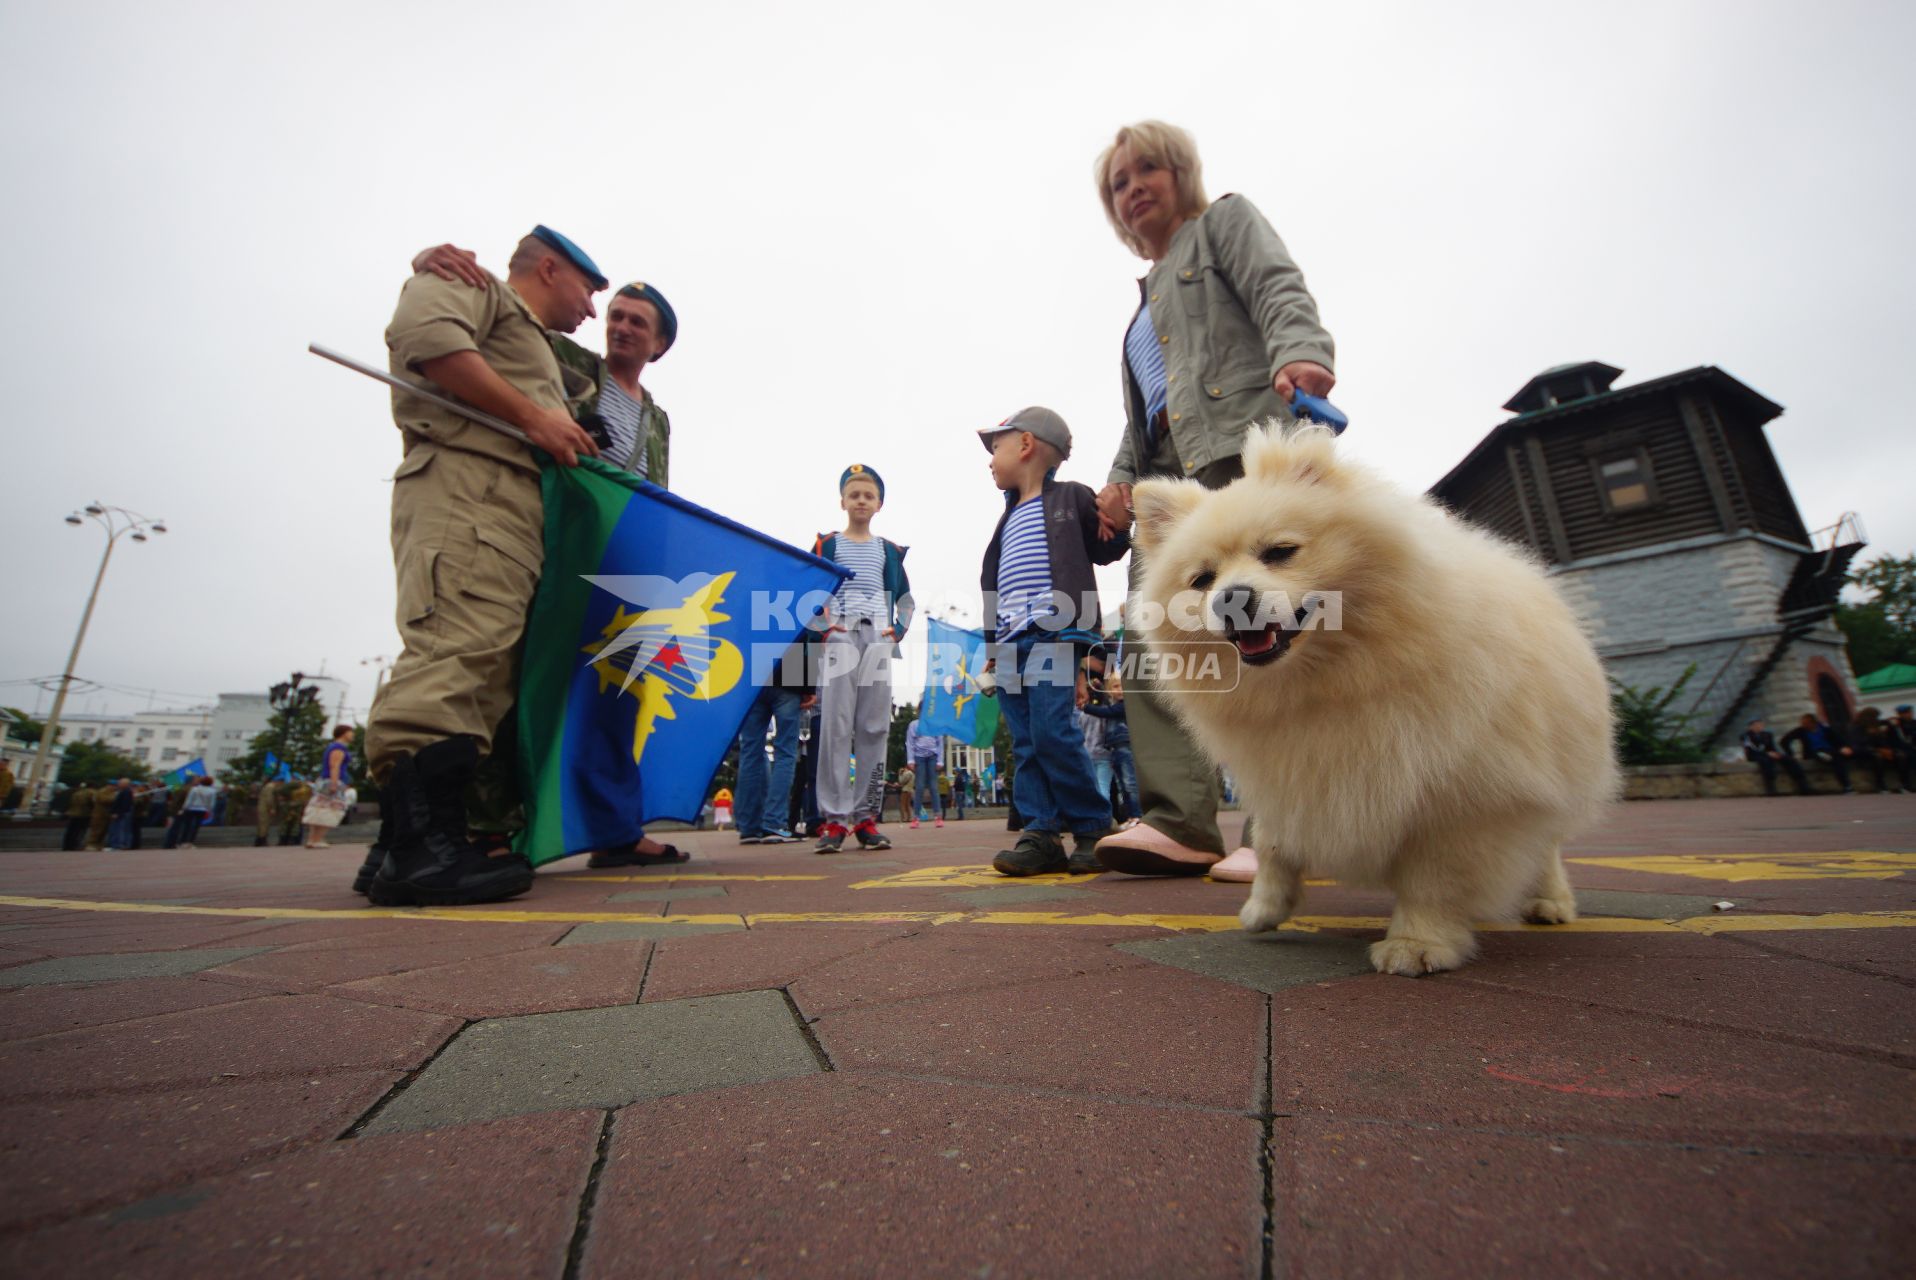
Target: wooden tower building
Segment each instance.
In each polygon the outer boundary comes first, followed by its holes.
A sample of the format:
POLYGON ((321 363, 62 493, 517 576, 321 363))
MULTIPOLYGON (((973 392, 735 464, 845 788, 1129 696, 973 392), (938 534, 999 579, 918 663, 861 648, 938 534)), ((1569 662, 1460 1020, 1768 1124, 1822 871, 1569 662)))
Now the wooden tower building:
POLYGON ((1694 672, 1673 708, 1693 714, 1690 726, 1719 749, 1734 743, 1747 719, 1763 714, 1782 728, 1806 711, 1846 725, 1857 698, 1842 636, 1830 619, 1849 563, 1864 544, 1853 515, 1814 533, 1806 528, 1763 430, 1783 408, 1714 366, 1698 367, 1622 388, 1612 388, 1621 370, 1600 362, 1553 367, 1531 379, 1504 407, 1515 415, 1496 427, 1430 491, 1463 517, 1536 550, 1584 621, 1610 673, 1625 685, 1669 687, 1693 666, 1694 672))

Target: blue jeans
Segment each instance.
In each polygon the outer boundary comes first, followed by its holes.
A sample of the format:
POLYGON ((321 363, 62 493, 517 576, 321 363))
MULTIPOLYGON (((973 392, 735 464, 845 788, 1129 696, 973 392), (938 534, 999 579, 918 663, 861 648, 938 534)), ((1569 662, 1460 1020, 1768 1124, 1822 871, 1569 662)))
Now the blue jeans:
POLYGON ((935 772, 936 758, 912 761, 917 780, 911 800, 912 820, 927 820, 941 815, 935 772))
MULTIPOLYGON (((1102 833, 1111 827, 1110 801, 1101 795, 1081 731, 1074 725, 1075 646, 1034 631, 1020 636, 1013 642, 1018 678, 1015 690, 1000 677, 1000 704, 1012 738, 1014 754, 1013 800, 1028 830, 1049 832, 1102 833)), ((999 666, 1005 665, 1002 649, 999 666)))
POLYGON ((741 728, 736 801, 736 823, 740 836, 759 836, 785 830, 796 763, 800 694, 796 689, 770 685, 762 689, 749 710, 741 728), (768 764, 764 748, 768 724, 773 724, 773 760, 768 764))
POLYGON ((1139 796, 1139 786, 1132 749, 1128 746, 1110 748, 1111 765, 1124 792, 1123 804, 1127 818, 1142 818, 1139 796))

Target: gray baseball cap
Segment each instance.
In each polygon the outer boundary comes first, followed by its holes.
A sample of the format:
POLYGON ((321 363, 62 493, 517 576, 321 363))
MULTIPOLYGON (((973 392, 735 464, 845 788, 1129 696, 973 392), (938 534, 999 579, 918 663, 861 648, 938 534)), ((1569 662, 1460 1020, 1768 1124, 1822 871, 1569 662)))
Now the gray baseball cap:
POLYGON ((989 451, 996 436, 1007 431, 1027 432, 1058 450, 1061 458, 1069 459, 1072 446, 1070 429, 1061 416, 1048 408, 1033 406, 1019 411, 996 426, 978 429, 984 447, 989 451))

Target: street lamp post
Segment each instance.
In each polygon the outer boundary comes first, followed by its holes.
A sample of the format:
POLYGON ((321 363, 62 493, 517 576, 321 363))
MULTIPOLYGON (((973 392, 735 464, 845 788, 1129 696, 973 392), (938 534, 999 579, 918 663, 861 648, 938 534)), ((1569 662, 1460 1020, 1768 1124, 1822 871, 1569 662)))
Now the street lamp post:
POLYGON ((130 533, 134 541, 147 542, 147 532, 165 534, 167 529, 163 520, 144 516, 123 508, 107 506, 95 500, 82 510, 65 516, 66 523, 79 527, 89 517, 106 529, 107 539, 98 570, 48 718, 44 725, 28 788, 28 809, 42 800, 42 790, 47 785, 46 769, 73 674, 111 554, 119 537, 130 533))

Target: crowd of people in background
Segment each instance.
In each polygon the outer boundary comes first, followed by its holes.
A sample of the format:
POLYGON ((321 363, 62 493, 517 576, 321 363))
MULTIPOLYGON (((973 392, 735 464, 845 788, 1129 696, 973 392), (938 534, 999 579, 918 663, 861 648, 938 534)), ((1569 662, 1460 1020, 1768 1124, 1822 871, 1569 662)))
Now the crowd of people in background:
POLYGON ((1898 705, 1893 716, 1885 719, 1875 707, 1859 709, 1848 726, 1838 727, 1807 713, 1779 741, 1761 718, 1751 720, 1740 740, 1745 759, 1758 766, 1767 795, 1777 795, 1777 773, 1787 773, 1798 794, 1814 794, 1807 766, 1818 765, 1832 776, 1842 794, 1854 794, 1852 770, 1868 769, 1877 793, 1916 794, 1916 706, 1898 705))

